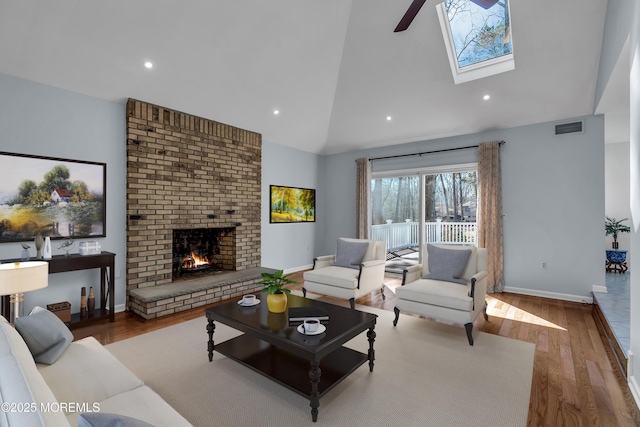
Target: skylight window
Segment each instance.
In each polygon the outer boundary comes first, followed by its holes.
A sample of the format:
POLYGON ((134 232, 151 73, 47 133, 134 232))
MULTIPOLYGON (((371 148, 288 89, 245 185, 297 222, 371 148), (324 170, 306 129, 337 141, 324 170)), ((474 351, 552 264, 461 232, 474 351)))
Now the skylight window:
POLYGON ((453 75, 456 84, 466 82, 515 69, 508 0, 447 0, 436 6, 453 75))

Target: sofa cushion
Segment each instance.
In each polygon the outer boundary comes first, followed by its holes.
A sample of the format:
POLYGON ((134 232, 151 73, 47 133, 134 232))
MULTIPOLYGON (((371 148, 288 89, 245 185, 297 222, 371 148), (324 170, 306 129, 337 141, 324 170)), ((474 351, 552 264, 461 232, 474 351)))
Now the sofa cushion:
POLYGON ((421 277, 424 279, 440 280, 449 282, 453 282, 466 285, 467 281, 461 278, 470 256, 471 256, 471 249, 458 250, 454 249, 446 249, 429 244, 427 245, 428 255, 428 266, 429 272, 421 277))
POLYGON ((362 241, 346 240, 341 238, 337 240, 336 261, 331 265, 355 269, 359 269, 359 266, 365 256, 369 247, 369 241, 362 241))
POLYGON ((73 342, 61 357, 52 365, 37 364, 38 369, 58 400, 62 402, 73 402, 91 404, 104 400, 117 394, 132 390, 143 385, 141 381, 93 337, 89 337, 73 342))
MULTIPOLYGON (((38 410, 40 410, 40 405, 54 405, 58 402, 42 376, 39 374, 32 356, 26 344, 18 332, 9 323, 4 317, 0 316, 0 355, 4 357, 12 358, 16 361, 27 384, 34 401, 38 406, 38 410)), ((68 423, 63 413, 58 411, 47 411, 39 413, 41 418, 46 426, 66 426, 68 423)), ((14 372, 14 365, 8 362, 9 358, 0 362, 0 378, 10 378, 9 372, 14 372)), ((4 384, 0 384, 0 395, 4 396, 7 391, 4 384)), ((38 425, 36 421, 34 424, 19 423, 17 424, 10 423, 7 425, 38 425)))
POLYGON ((33 356, 34 360, 39 363, 51 364, 55 362, 69 346, 73 340, 73 336, 66 325, 54 314, 47 310, 42 311, 35 311, 30 316, 15 318, 15 328, 23 338, 33 356))
POLYGON ((399 299, 407 300, 434 305, 466 311, 471 311, 473 308, 473 300, 468 294, 468 288, 465 286, 461 286, 455 283, 430 279, 419 279, 396 289, 396 294, 399 299))
MULTIPOLYGON (((3 405, 0 414, 0 426, 45 426, 39 412, 40 408, 31 392, 29 384, 16 358, 11 354, 6 354, 0 357, 0 401, 3 405)), ((0 348, 6 343, 0 340, 0 348)))
POLYGON ((356 289, 357 287, 359 271, 352 269, 346 269, 342 267, 330 266, 328 267, 322 268, 315 270, 311 270, 304 273, 304 277, 305 281, 320 283, 327 285, 340 287, 347 289, 356 289))
POLYGON ((118 414, 108 413, 83 413, 78 416, 78 427, 154 427, 154 426, 146 422, 130 417, 118 414))
MULTIPOLYGON (((156 427, 188 427, 192 425, 189 422, 155 392, 147 386, 142 386, 130 391, 119 394, 100 402, 100 412, 120 414, 146 422, 156 427)), ((78 424, 78 414, 71 414, 67 416, 68 422, 74 426, 78 424)))

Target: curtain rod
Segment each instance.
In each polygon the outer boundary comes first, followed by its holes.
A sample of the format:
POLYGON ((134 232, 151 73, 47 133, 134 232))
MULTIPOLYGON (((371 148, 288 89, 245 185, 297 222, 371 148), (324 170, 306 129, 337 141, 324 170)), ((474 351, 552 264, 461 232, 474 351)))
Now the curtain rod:
MULTIPOLYGON (((386 159, 413 156, 421 156, 425 154, 431 154, 443 152, 454 151, 466 149, 477 148, 480 146, 478 145, 469 146, 453 148, 437 150, 430 151, 417 153, 397 155, 383 157, 371 158, 368 160, 370 161, 386 159)), ((506 143, 505 141, 500 141, 499 144, 500 146, 506 143)))

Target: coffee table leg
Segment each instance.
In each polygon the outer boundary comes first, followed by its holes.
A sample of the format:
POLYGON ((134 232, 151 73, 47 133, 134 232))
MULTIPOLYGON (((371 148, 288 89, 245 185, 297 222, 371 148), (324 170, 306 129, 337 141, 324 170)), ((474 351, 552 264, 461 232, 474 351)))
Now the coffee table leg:
POLYGON ((309 372, 309 376, 311 380, 312 392, 311 390, 310 401, 312 419, 313 423, 317 421, 319 402, 318 384, 320 380, 321 374, 321 370, 319 367, 319 362, 311 362, 311 367, 309 372))
POLYGON ((213 336, 215 328, 215 325, 213 320, 208 320, 207 330, 209 339, 208 342, 208 353, 209 361, 211 362, 213 358, 214 345, 213 336))
POLYGON ((368 330, 367 335, 369 343, 368 357, 369 363, 370 372, 372 372, 374 367, 375 352, 374 347, 374 343, 376 335, 375 330, 374 332, 374 327, 373 327, 368 330))

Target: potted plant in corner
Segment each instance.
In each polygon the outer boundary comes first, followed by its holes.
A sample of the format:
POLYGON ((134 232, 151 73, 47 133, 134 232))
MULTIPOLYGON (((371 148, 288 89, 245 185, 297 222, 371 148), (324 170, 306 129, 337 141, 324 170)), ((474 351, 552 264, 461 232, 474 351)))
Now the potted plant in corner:
POLYGON ((269 311, 275 313, 281 313, 285 311, 287 307, 287 297, 286 295, 291 293, 290 289, 287 289, 282 286, 289 284, 299 284, 296 281, 289 279, 289 275, 284 275, 283 270, 279 270, 274 273, 261 273, 262 279, 256 283, 264 285, 264 287, 261 292, 267 293, 267 303, 269 311))
POLYGON ((620 224, 624 221, 628 220, 628 217, 621 220, 616 220, 615 218, 606 216, 605 229, 606 235, 612 235, 613 238, 612 247, 615 251, 620 247, 617 241, 618 233, 630 233, 630 227, 620 224))

